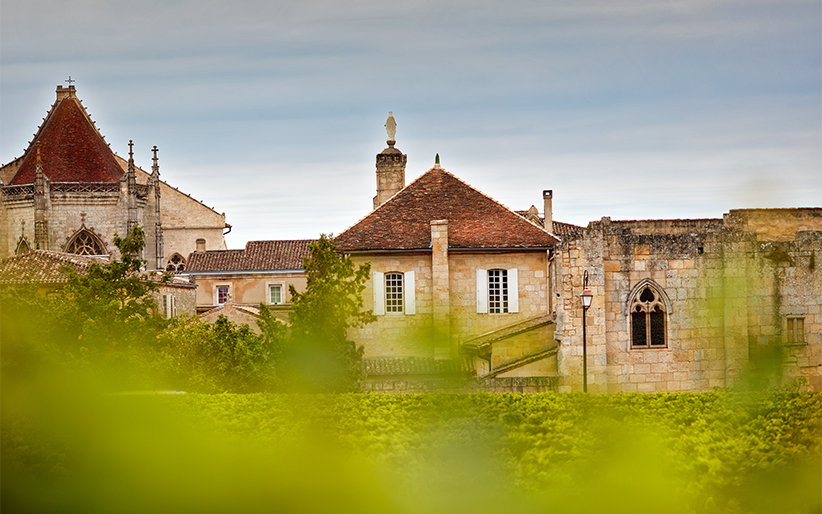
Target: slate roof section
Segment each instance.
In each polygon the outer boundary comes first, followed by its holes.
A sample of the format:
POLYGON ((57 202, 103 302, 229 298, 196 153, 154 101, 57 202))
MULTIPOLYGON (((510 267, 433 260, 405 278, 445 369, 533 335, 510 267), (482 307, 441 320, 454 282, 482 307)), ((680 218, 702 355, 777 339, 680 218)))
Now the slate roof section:
POLYGON ((36 145, 40 143, 43 172, 51 182, 111 183, 119 181, 123 173, 111 150, 91 121, 84 108, 74 95, 57 100, 23 156, 23 161, 9 185, 21 185, 34 183, 36 160, 36 145))
POLYGON ((511 249, 544 248, 559 242, 557 238, 517 214, 513 211, 439 167, 435 166, 404 188, 357 223, 337 236, 334 241, 339 249, 346 252, 392 250, 429 250, 431 243, 431 220, 448 219, 449 249, 471 249, 490 248, 511 249))
MULTIPOLYGON (((58 285, 67 282, 66 274, 63 270, 65 265, 80 275, 85 274, 90 264, 95 262, 102 264, 109 262, 108 257, 98 256, 88 256, 43 250, 34 250, 24 255, 0 260, 0 284, 21 284, 25 283, 46 284, 54 284, 58 285)), ((163 273, 140 272, 143 277, 153 282, 161 283, 165 286, 193 288, 197 286, 186 279, 174 277, 163 283, 163 273)))
POLYGON ((266 241, 249 241, 244 249, 224 250, 210 250, 203 252, 193 252, 188 257, 184 274, 195 274, 199 272, 232 271, 289 270, 303 269, 303 262, 310 254, 309 244, 316 240, 268 240, 266 241))
POLYGON ((473 376, 474 368, 468 360, 462 359, 439 359, 420 357, 383 357, 381 358, 363 358, 362 363, 362 369, 368 377, 379 376, 433 375, 462 375, 473 376))

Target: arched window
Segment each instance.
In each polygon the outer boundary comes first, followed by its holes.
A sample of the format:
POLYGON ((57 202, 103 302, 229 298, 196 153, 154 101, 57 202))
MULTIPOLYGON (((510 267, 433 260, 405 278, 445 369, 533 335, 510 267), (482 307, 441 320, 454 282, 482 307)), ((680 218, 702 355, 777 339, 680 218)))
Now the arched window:
POLYGON ((85 229, 82 229, 74 235, 66 246, 66 252, 81 255, 104 255, 108 252, 105 252, 102 242, 91 232, 85 229))
POLYGON ((667 315, 668 309, 667 302, 657 285, 649 281, 636 288, 630 305, 631 327, 631 347, 636 348, 663 348, 667 346, 667 315))
POLYGON ((403 300, 403 274, 395 272, 385 273, 385 309, 387 313, 404 313, 403 300))
POLYGON ((185 270, 185 260, 180 254, 176 253, 170 257, 167 263, 166 271, 174 273, 179 273, 185 270))
POLYGON ((15 251, 15 256, 20 256, 30 253, 31 249, 25 237, 21 237, 20 241, 19 241, 15 251))

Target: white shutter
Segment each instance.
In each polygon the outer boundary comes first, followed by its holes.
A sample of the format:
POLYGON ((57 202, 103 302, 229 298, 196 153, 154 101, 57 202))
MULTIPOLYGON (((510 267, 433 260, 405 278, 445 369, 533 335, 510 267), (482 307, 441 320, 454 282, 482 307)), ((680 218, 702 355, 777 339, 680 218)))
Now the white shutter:
POLYGON ((384 273, 380 272, 373 272, 372 277, 372 282, 374 298, 373 311, 374 315, 385 315, 385 284, 384 273))
POLYGON ((413 271, 404 272, 403 297, 406 315, 416 314, 415 293, 415 272, 413 271))
POLYGON ((170 317, 169 316, 168 301, 168 295, 162 295, 162 302, 163 316, 166 318, 170 317))
POLYGON ((172 302, 172 316, 177 316, 177 307, 176 296, 171 296, 172 302))
POLYGON ((515 313, 519 312, 518 276, 518 270, 516 268, 507 270, 508 294, 508 313, 515 313))
POLYGON ((476 301, 477 309, 477 313, 488 313, 488 283, 487 270, 481 269, 477 269, 477 283, 476 292, 477 296, 476 301))

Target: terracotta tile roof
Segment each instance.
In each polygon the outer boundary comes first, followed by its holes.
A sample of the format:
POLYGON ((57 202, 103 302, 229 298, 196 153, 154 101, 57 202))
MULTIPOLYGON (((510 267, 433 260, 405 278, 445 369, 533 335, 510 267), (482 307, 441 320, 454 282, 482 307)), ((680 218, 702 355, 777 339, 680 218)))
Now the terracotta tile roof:
POLYGON ((310 255, 309 244, 316 240, 271 240, 269 241, 249 241, 244 250, 209 250, 205 252, 194 252, 189 255, 184 274, 193 274, 197 272, 218 271, 245 271, 302 269, 304 259, 310 255))
POLYGON ((363 358, 361 367, 367 376, 384 376, 421 375, 474 375, 474 369, 470 361, 463 359, 439 359, 420 357, 384 357, 380 358, 363 358))
POLYGON ((449 248, 457 249, 482 248, 523 248, 546 247, 558 242, 556 238, 491 198, 441 168, 435 166, 370 213, 356 224, 339 234, 334 240, 339 249, 345 251, 412 250, 429 249, 431 242, 431 220, 448 219, 449 248))
POLYGON ((109 147, 95 127, 77 98, 73 96, 68 96, 55 103, 23 157, 23 161, 10 183, 12 185, 20 185, 33 183, 35 177, 36 145, 40 143, 43 172, 53 182, 119 182, 123 172, 109 147))
MULTIPOLYGON (((67 266, 80 275, 84 274, 92 262, 102 263, 110 262, 107 256, 88 256, 43 250, 34 250, 24 255, 0 260, 0 283, 5 284, 35 283, 40 284, 61 284, 68 281, 62 267, 67 266)), ((154 282, 161 283, 165 286, 175 287, 192 288, 197 286, 184 279, 176 276, 163 284, 163 274, 151 274, 151 272, 141 272, 144 278, 154 282)))
MULTIPOLYGON (((580 235, 585 229, 585 227, 575 225, 554 220, 552 220, 553 234, 560 236, 573 235, 580 235)), ((527 211, 517 210, 516 213, 541 227, 544 227, 544 217, 542 216, 532 214, 527 211)))
POLYGON ((107 262, 107 258, 86 256, 42 250, 34 250, 22 256, 3 259, 0 263, 0 283, 8 284, 29 282, 40 283, 62 283, 66 281, 65 273, 62 271, 64 264, 79 274, 84 273, 91 262, 107 262))
POLYGON ((224 311, 233 309, 258 318, 260 317, 260 311, 258 307, 241 304, 235 304, 232 302, 228 302, 217 306, 203 313, 199 314, 200 318, 224 311))

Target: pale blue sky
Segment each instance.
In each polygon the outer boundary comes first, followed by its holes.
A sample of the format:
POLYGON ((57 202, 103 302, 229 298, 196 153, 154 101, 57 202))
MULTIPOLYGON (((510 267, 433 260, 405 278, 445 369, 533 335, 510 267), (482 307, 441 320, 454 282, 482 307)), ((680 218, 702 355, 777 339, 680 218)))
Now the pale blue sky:
POLYGON ((375 190, 374 158, 385 146, 384 121, 390 109, 398 120, 397 147, 408 154, 408 181, 430 168, 438 151, 445 168, 513 209, 541 206, 541 190, 553 188, 555 219, 580 224, 609 215, 614 219, 716 217, 736 207, 822 206, 822 7, 819 1, 692 0, 678 1, 368 1, 202 1, 2 0, 0 7, 0 162, 19 156, 54 99, 54 89, 71 74, 85 106, 114 149, 123 156, 133 138, 138 166, 150 166, 150 146, 159 145, 163 179, 225 213, 233 228, 228 247, 242 247, 247 239, 315 238, 320 232, 339 232, 368 213, 375 190))

